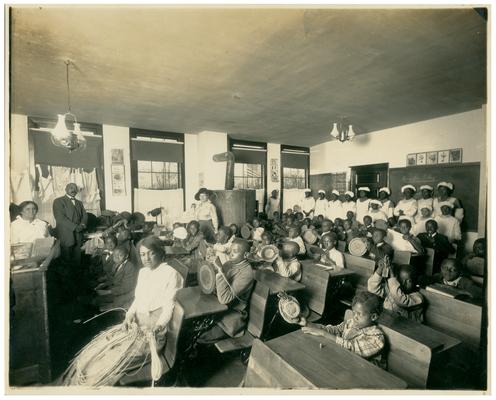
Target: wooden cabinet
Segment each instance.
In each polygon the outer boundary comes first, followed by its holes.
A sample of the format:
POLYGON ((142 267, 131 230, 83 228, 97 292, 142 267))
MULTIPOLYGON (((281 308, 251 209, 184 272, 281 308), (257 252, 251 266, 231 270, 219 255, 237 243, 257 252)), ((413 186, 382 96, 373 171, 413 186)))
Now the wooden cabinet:
POLYGON ((10 345, 9 372, 9 381, 11 386, 17 386, 35 383, 47 383, 51 381, 51 368, 47 301, 46 269, 34 267, 11 272, 12 285, 15 295, 15 303, 10 323, 10 330, 9 341, 10 345))

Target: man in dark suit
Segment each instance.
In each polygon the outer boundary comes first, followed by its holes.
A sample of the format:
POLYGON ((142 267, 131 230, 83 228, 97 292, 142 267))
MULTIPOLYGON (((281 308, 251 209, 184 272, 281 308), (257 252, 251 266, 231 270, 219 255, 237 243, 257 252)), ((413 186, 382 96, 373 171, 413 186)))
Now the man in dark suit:
POLYGON ((56 233, 60 242, 61 250, 61 256, 64 261, 72 266, 72 270, 78 269, 81 262, 81 248, 83 236, 83 232, 86 228, 87 218, 87 214, 82 202, 74 198, 78 192, 77 184, 70 183, 65 187, 66 195, 55 199, 53 203, 53 212, 56 223, 56 233))

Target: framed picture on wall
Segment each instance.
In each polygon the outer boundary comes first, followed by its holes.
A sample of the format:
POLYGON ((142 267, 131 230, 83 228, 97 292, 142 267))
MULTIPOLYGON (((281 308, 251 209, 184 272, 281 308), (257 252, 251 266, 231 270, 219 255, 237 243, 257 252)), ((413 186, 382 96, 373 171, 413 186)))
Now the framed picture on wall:
POLYGON ((433 164, 437 164, 438 156, 438 152, 436 151, 432 152, 427 152, 427 164, 431 165, 433 164))
POLYGON ((460 148, 456 148, 458 149, 453 149, 449 150, 449 162, 452 163, 461 163, 462 161, 462 149, 460 148))
POLYGON ((112 164, 123 164, 124 162, 124 153, 123 149, 119 149, 113 148, 115 149, 111 149, 111 160, 112 164))
POLYGON ((418 163, 417 162, 416 154, 408 154, 407 157, 407 166, 414 166, 418 163))
POLYGON ((416 159, 417 165, 425 165, 426 163, 426 153, 417 153, 417 155, 416 159))
POLYGON ((438 164, 442 164, 449 163, 449 152, 448 150, 444 150, 442 151, 438 151, 438 164))
POLYGON ((271 176, 271 182, 279 182, 279 176, 280 170, 279 165, 279 161, 277 158, 273 158, 270 160, 271 176))

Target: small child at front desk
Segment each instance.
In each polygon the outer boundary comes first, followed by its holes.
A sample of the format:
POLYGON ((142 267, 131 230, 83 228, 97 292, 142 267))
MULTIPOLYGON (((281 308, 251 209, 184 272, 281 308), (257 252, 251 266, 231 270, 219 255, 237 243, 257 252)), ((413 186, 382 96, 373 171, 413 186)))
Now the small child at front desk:
POLYGON ((338 345, 366 359, 381 368, 386 369, 386 359, 384 354, 385 342, 385 336, 381 329, 376 325, 381 312, 381 302, 379 297, 371 293, 365 292, 359 292, 353 299, 352 304, 353 318, 344 321, 338 325, 324 325, 308 322, 305 318, 301 318, 299 322, 304 333, 316 336, 321 336, 335 342, 338 345))
POLYGON ((418 292, 418 288, 416 284, 416 278, 414 268, 410 265, 401 265, 390 268, 387 263, 380 263, 375 271, 368 281, 368 291, 384 298, 384 308, 404 317, 420 322, 423 322, 423 312, 424 300, 422 295, 418 292))
POLYGON ((439 233, 438 230, 438 225, 435 220, 431 219, 426 222, 425 225, 426 232, 421 233, 417 236, 421 243, 424 248, 432 248, 434 251, 433 267, 432 272, 433 274, 441 272, 440 271, 441 264, 444 259, 448 258, 450 254, 455 252, 455 248, 451 244, 446 236, 439 233))
POLYGON ((273 265, 275 272, 284 277, 287 277, 296 281, 300 281, 302 277, 301 265, 296 256, 299 251, 299 246, 297 243, 290 241, 285 241, 282 245, 282 249, 279 256, 275 261, 273 265))

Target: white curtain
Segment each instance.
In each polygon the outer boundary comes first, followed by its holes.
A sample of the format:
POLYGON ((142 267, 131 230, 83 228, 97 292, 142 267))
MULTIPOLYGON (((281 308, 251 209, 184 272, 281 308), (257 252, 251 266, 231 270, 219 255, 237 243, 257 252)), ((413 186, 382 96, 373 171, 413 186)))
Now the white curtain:
POLYGON ((265 207, 264 200, 265 194, 265 190, 263 189, 257 189, 256 192, 256 199, 258 202, 258 212, 264 212, 265 207))
POLYGON ((304 198, 304 189, 284 189, 283 192, 283 205, 282 212, 284 212, 289 208, 293 209, 294 204, 295 205, 301 205, 304 198))
POLYGON ((34 192, 34 201, 39 205, 38 218, 42 219, 55 226, 52 207, 55 198, 65 195, 65 188, 68 183, 76 183, 80 191, 76 197, 81 200, 87 212, 93 213, 97 216, 101 214, 100 202, 101 200, 97 182, 95 168, 88 173, 82 169, 56 166, 49 167, 50 174, 44 178, 42 174, 41 166, 37 164, 36 167, 39 173, 38 190, 34 192))
POLYGON ((144 213, 146 220, 155 221, 157 218, 147 215, 147 213, 152 210, 159 207, 163 207, 162 213, 162 217, 158 216, 158 223, 164 225, 169 229, 171 228, 173 223, 181 221, 183 218, 183 206, 184 202, 183 195, 183 189, 169 190, 134 189, 134 211, 144 213))

